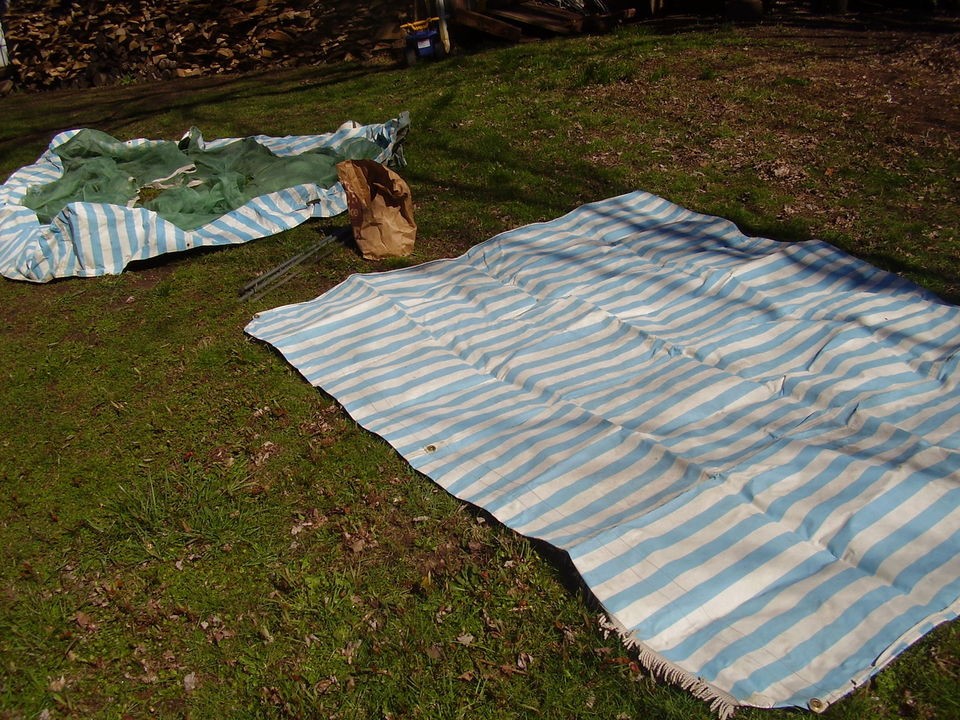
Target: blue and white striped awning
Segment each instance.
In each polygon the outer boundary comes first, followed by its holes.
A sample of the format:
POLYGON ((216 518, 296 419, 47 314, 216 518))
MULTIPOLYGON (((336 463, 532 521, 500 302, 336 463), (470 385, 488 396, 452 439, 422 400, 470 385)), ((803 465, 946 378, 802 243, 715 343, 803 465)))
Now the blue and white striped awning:
POLYGON ((818 241, 790 244, 744 236, 728 221, 691 212, 649 194, 638 192, 581 207, 560 219, 504 233, 455 258, 382 274, 355 275, 316 300, 261 313, 246 331, 273 345, 311 382, 336 397, 357 421, 392 444, 412 465, 458 497, 485 508, 511 528, 566 550, 615 625, 645 661, 727 713, 735 705, 824 707, 863 683, 923 633, 958 614, 960 591, 960 428, 957 374, 960 314, 920 289, 818 241))
MULTIPOLYGON (((0 273, 7 278, 40 282, 63 277, 89 277, 120 273, 130 262, 194 248, 238 244, 288 230, 312 218, 334 216, 346 211, 346 198, 339 181, 327 187, 314 184, 300 185, 258 197, 196 230, 184 230, 146 208, 86 202, 71 202, 48 224, 40 223, 35 212, 22 204, 29 188, 57 181, 64 169, 55 149, 77 134, 78 129, 58 134, 38 161, 13 173, 0 188, 0 273)), ((385 162, 392 158, 408 120, 403 116, 388 122, 363 126, 349 121, 334 132, 320 135, 275 137, 259 136, 252 138, 279 156, 292 156, 321 148, 335 149, 355 138, 366 138, 383 148, 376 160, 385 162)), ((202 149, 215 150, 237 140, 231 137, 206 142, 199 140, 202 149)), ((125 144, 135 147, 164 141, 134 139, 125 144)))

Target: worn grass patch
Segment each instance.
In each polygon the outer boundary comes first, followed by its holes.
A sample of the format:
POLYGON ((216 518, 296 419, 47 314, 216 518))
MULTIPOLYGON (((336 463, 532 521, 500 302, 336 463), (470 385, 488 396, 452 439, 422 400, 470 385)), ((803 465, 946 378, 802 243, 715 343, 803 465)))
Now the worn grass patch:
MULTIPOLYGON (((0 363, 5 411, 0 418, 0 717, 678 718, 708 718, 706 706, 644 672, 615 638, 605 637, 565 560, 512 534, 444 494, 307 384, 275 352, 244 337, 242 329, 256 311, 313 297, 354 272, 387 269, 392 263, 368 263, 342 244, 259 301, 243 303, 237 293, 250 279, 303 250, 330 226, 312 222, 288 233, 235 248, 189 253, 140 264, 118 277, 30 285, 0 282, 0 363)), ((958 53, 951 35, 918 30, 866 31, 772 23, 746 28, 697 23, 666 33, 637 25, 607 35, 508 47, 407 69, 358 64, 0 99, 0 177, 35 159, 55 131, 89 125, 121 137, 175 138, 195 124, 209 137, 322 133, 347 120, 382 121, 407 108, 414 118, 404 174, 413 190, 420 233, 413 263, 456 254, 504 229, 557 216, 582 203, 641 187, 698 211, 725 215, 750 232, 788 241, 820 236, 869 261, 904 274, 954 302, 958 297, 958 53)), ((834 718, 957 717, 960 713, 960 635, 954 623, 938 630, 826 715, 834 718)), ((799 713, 744 711, 743 718, 800 717, 799 713)))

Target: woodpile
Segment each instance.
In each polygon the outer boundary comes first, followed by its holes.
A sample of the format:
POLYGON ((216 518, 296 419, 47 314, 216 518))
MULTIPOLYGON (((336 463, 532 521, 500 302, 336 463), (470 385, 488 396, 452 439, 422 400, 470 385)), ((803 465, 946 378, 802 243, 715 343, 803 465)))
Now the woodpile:
MULTIPOLYGON (((412 19, 413 0, 94 0, 0 0, 0 9, 9 1, 8 9, 0 18, 7 43, 10 65, 0 69, 0 96, 11 91, 92 86, 144 80, 244 72, 258 69, 369 58, 404 49, 400 23, 412 19)), ((514 41, 530 32, 565 34, 602 29, 607 18, 622 17, 637 4, 635 0, 447 0, 455 25, 514 41), (597 6, 613 12, 598 14, 597 6)))
POLYGON ((393 49, 407 4, 390 0, 223 0, 216 2, 193 0, 130 0, 70 2, 63 0, 13 0, 2 21, 11 60, 5 78, 0 76, 0 94, 16 89, 31 90, 65 87, 82 87, 130 81, 249 71, 256 69, 369 58, 393 49))

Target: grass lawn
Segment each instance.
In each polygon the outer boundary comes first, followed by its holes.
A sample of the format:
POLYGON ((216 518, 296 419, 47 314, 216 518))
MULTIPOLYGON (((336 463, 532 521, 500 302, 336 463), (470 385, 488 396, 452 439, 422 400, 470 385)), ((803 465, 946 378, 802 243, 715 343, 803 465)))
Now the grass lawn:
MULTIPOLYGON (((243 284, 312 244, 331 224, 318 222, 243 246, 160 258, 115 277, 34 284, 0 281, 0 718, 281 717, 394 718, 710 718, 708 706, 648 674, 597 622, 597 611, 562 557, 513 534, 419 476, 383 441, 359 428, 329 397, 309 386, 276 352, 244 336, 242 327, 260 310, 317 296, 349 275, 454 255, 500 231, 562 214, 582 203, 640 188, 698 211, 729 217, 748 232, 790 241, 816 236, 926 286, 952 303, 960 300, 960 46, 956 35, 925 26, 867 27, 851 19, 817 23, 787 20, 742 28, 695 20, 625 27, 610 34, 489 49, 406 70, 380 62, 0 98, 0 178, 35 159, 58 130, 91 126, 121 137, 177 138, 194 124, 208 137, 325 133, 347 119, 376 123, 409 109, 413 125, 405 150, 420 232, 414 258, 371 264, 346 245, 305 264, 295 279, 254 302, 237 298, 243 284)), ((960 718, 960 624, 938 628, 869 684, 828 710, 828 718, 960 718)), ((782 720, 802 712, 742 710, 737 717, 782 720)))

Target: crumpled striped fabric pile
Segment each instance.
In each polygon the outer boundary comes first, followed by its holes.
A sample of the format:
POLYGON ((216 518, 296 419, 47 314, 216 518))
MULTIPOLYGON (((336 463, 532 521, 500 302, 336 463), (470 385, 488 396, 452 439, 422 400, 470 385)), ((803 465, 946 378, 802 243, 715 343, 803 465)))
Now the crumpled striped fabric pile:
POLYGON ((960 601, 960 395, 956 386, 960 324, 959 312, 908 282, 816 241, 788 244, 743 235, 731 222, 691 212, 647 193, 637 192, 580 207, 562 218, 505 232, 455 258, 381 274, 355 275, 313 301, 260 313, 246 331, 276 347, 310 382, 334 396, 361 425, 383 437, 415 467, 454 495, 489 511, 509 527, 566 550, 616 628, 647 664, 713 704, 722 717, 738 705, 824 708, 862 683, 935 625, 956 617, 960 601))
MULTIPOLYGON (((41 222, 36 212, 23 204, 30 190, 56 182, 63 174, 63 164, 56 151, 81 131, 72 130, 57 134, 41 157, 33 164, 15 171, 0 187, 0 274, 11 279, 42 282, 64 277, 90 277, 120 273, 131 262, 195 248, 239 244, 288 230, 312 218, 331 217, 347 211, 346 197, 340 182, 300 184, 259 196, 201 226, 186 230, 144 207, 99 202, 71 201, 48 222, 41 222)), ((260 135, 250 138, 279 157, 292 157, 313 151, 335 150, 363 138, 381 151, 374 159, 385 163, 396 155, 410 120, 405 112, 395 120, 369 125, 347 122, 334 132, 317 135, 274 137, 260 135)), ((236 142, 239 138, 223 138, 207 142, 193 130, 192 141, 205 150, 215 151, 236 142)), ((134 139, 124 144, 132 148, 161 144, 165 141, 134 139)))

